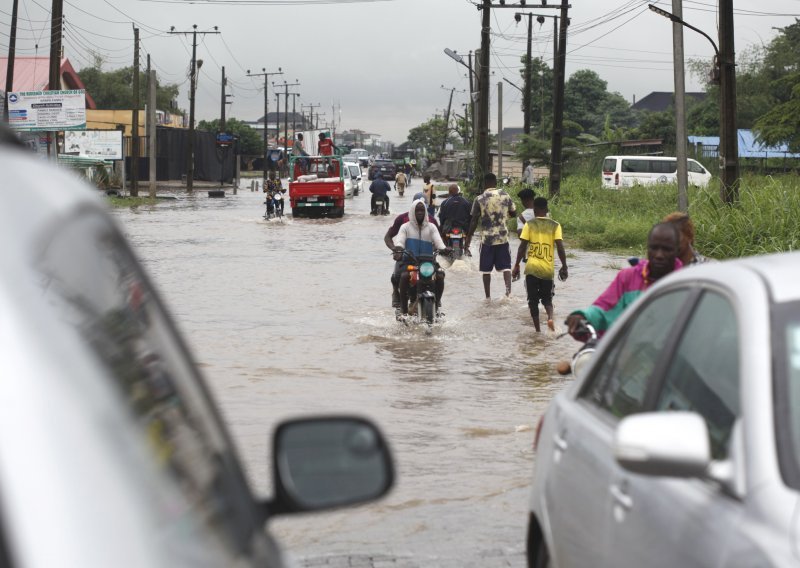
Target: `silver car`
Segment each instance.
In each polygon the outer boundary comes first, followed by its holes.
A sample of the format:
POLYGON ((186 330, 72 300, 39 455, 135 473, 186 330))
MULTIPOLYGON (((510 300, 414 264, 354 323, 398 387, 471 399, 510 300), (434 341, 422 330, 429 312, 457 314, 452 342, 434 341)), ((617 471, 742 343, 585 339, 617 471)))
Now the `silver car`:
MULTIPOLYGON (((3 173, 3 205, 0 209, 0 342, 0 566, 151 567, 204 566, 283 567, 282 553, 266 527, 267 521, 281 514, 320 510, 377 498, 390 488, 393 477, 390 454, 378 430, 369 421, 353 417, 314 417, 280 423, 273 438, 272 463, 274 497, 263 501, 252 494, 230 437, 194 361, 147 276, 105 206, 97 190, 7 141, 0 140, 0 169, 3 173)), ((0 138, 10 137, 0 124, 0 138)))
POLYGON ((552 400, 536 431, 537 451, 527 540, 529 566, 580 567, 778 567, 800 565, 800 285, 800 254, 781 254, 685 268, 659 282, 616 322, 582 375, 552 400))

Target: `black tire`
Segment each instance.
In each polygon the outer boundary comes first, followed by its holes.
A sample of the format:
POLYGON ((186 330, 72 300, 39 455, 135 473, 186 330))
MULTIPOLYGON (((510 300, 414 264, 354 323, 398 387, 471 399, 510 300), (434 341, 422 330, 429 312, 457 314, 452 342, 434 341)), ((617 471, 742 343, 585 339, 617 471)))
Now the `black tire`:
POLYGON ((435 310, 434 301, 429 298, 423 298, 421 301, 421 316, 424 321, 429 324, 433 324, 435 316, 435 310))
POLYGON ((293 207, 292 210, 292 216, 295 218, 301 217, 303 215, 300 213, 300 209, 298 208, 293 207))

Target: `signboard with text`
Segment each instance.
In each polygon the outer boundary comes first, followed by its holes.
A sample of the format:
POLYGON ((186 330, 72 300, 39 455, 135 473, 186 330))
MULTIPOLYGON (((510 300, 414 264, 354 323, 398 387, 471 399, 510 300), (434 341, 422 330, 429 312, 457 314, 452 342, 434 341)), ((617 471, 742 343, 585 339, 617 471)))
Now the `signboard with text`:
POLYGON ((122 160, 122 130, 76 130, 64 132, 64 152, 68 154, 105 160, 122 160))
POLYGON ((49 131, 82 130, 86 128, 85 90, 56 90, 48 91, 8 92, 8 102, 9 124, 14 129, 26 131, 49 131))

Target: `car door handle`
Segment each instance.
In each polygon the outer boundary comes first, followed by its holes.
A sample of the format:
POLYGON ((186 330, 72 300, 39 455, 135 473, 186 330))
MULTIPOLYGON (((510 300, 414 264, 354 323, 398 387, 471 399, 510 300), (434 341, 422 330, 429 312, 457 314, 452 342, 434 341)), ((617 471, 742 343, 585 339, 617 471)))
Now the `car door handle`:
POLYGON ((555 435, 554 438, 554 443, 557 449, 563 452, 567 451, 568 445, 566 439, 565 439, 559 435, 555 435))
POLYGON ((622 489, 618 485, 612 484, 610 488, 610 491, 615 502, 625 509, 630 510, 633 506, 633 501, 631 497, 622 489))

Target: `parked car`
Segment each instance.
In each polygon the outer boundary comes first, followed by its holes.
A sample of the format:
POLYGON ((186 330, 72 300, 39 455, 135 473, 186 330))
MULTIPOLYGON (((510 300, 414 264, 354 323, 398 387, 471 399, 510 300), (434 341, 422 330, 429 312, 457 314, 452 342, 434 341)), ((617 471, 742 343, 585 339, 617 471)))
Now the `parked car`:
POLYGON ((361 189, 362 173, 360 166, 357 162, 352 162, 347 160, 345 155, 345 157, 343 160, 344 166, 349 173, 352 185, 353 185, 353 194, 358 195, 361 189))
POLYGON ((368 180, 374 180, 377 173, 382 174, 383 178, 388 181, 393 181, 396 174, 396 169, 395 165, 391 160, 385 159, 375 159, 373 163, 369 166, 368 175, 368 180))
POLYGON ((800 287, 800 254, 792 253, 701 265, 683 269, 663 279, 629 309, 603 339, 582 376, 552 400, 536 431, 537 452, 528 533, 528 566, 576 567, 779 567, 800 565, 800 287))
MULTIPOLYGON (((606 156, 603 162, 601 177, 603 187, 618 189, 635 185, 648 185, 672 183, 677 183, 677 159, 673 157, 651 156, 606 156)), ((701 164, 690 157, 687 161, 687 180, 689 184, 701 187, 707 187, 712 177, 709 171, 701 164)))
MULTIPOLYGON (((271 500, 259 500, 253 495, 225 424, 185 343, 119 227, 106 210, 101 192, 7 141, 0 141, 0 168, 7 188, 0 214, 0 236, 4 243, 0 264, 0 336, 3 344, 0 370, 0 566, 160 567, 195 566, 279 567, 284 565, 279 547, 264 525, 279 515, 321 510, 376 499, 392 486, 393 468, 386 443, 373 423, 357 417, 312 417, 280 423, 273 437, 271 500)), ((8 136, 0 124, 0 138, 8 136)))

